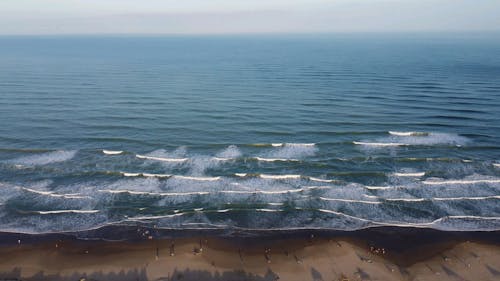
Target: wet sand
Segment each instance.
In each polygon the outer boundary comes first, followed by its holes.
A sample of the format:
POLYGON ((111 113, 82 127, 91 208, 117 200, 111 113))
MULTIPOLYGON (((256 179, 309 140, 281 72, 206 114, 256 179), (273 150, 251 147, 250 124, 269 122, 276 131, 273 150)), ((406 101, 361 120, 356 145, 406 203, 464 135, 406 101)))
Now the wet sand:
POLYGON ((199 232, 186 233, 165 231, 160 233, 137 227, 135 236, 122 241, 84 240, 76 238, 72 235, 38 235, 2 234, 0 249, 0 280, 192 280, 326 280, 500 280, 500 236, 498 232, 459 233, 428 230, 388 228, 373 229, 351 232, 311 231, 269 233, 254 235, 227 235, 199 232))

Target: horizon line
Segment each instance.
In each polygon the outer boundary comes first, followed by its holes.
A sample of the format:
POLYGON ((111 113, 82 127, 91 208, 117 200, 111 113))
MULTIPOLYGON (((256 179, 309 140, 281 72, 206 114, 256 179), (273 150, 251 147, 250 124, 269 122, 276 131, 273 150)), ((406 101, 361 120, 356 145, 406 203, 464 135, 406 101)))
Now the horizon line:
POLYGON ((278 31, 262 32, 211 32, 201 33, 181 32, 177 33, 173 32, 167 33, 154 33, 142 32, 138 33, 130 32, 113 32, 105 33, 93 32, 63 33, 0 33, 0 37, 17 37, 56 36, 107 36, 116 37, 125 36, 150 37, 185 36, 189 37, 194 36, 236 36, 259 35, 296 35, 300 36, 307 35, 347 35, 354 34, 358 35, 365 34, 371 35, 384 34, 390 35, 397 34, 401 35, 446 34, 462 35, 483 34, 493 34, 500 33, 500 29, 489 29, 485 30, 421 30, 375 31, 363 31, 359 30, 349 31, 329 31, 307 32, 282 32, 278 31))

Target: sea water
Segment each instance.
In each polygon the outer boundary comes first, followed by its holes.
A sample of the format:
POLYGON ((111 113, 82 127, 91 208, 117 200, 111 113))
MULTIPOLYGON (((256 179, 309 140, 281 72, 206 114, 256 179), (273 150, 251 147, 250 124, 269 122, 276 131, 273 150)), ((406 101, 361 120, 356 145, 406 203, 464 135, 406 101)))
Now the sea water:
POLYGON ((499 230, 500 223, 500 37, 493 34, 326 34, 320 35, 176 36, 64 36, 0 37, 0 231, 36 233, 85 230, 110 225, 153 225, 159 228, 188 229, 323 229, 352 230, 383 225, 425 227, 447 230, 499 230))

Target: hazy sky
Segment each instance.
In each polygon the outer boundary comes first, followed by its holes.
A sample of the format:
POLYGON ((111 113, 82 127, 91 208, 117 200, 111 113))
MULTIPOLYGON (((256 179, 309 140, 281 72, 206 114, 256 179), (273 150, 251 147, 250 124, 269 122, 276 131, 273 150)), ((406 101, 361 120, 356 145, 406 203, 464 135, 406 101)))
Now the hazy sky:
POLYGON ((389 32, 412 31, 500 31, 500 0, 304 0, 71 0, 0 0, 0 34, 47 34, 132 33, 147 34, 170 33, 180 34, 189 33, 236 33, 291 32, 303 33, 312 32, 389 32))

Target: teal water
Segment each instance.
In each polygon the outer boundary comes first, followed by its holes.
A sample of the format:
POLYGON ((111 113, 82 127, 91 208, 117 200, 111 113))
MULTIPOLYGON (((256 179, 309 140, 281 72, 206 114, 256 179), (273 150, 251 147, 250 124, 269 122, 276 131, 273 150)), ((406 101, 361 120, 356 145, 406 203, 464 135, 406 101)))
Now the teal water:
POLYGON ((383 225, 430 227, 445 230, 500 230, 500 37, 489 34, 360 35, 183 37, 0 37, 0 231, 17 231, 35 233, 84 230, 111 224, 143 224, 166 228, 290 229, 315 228, 350 230, 383 225))

